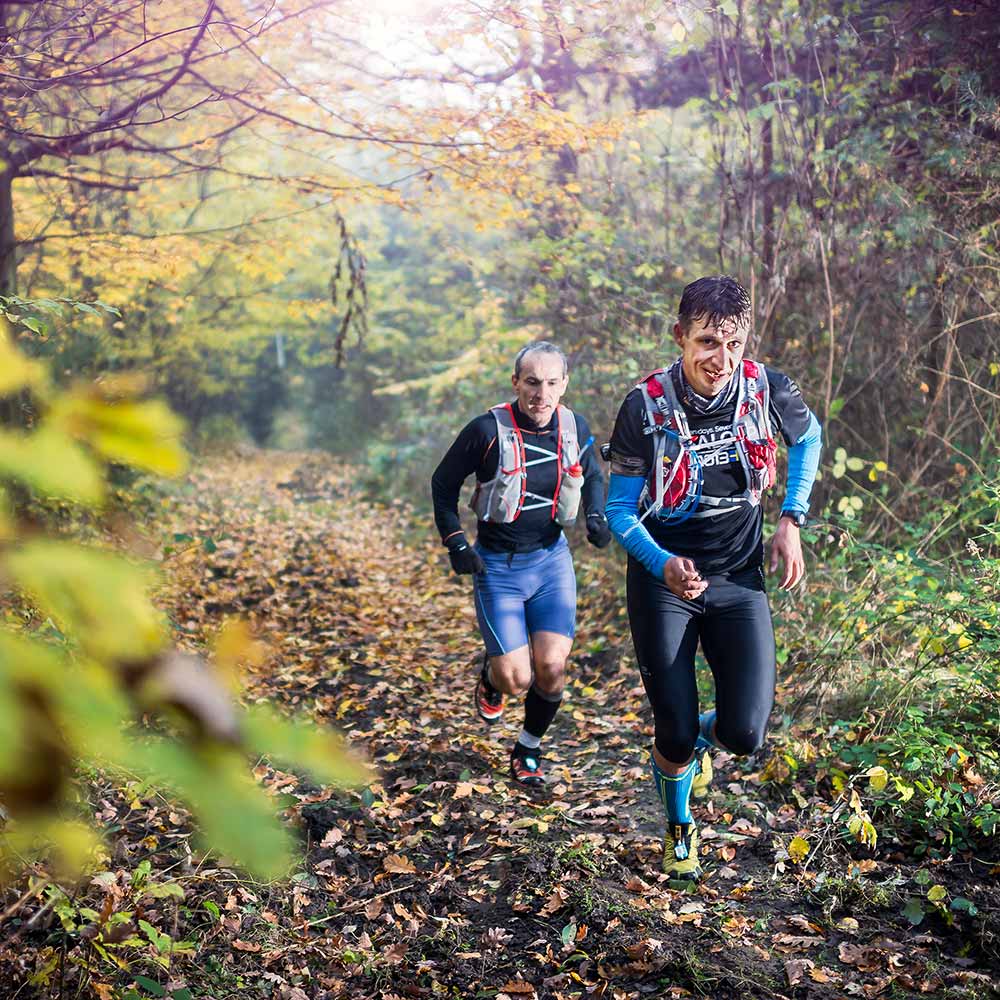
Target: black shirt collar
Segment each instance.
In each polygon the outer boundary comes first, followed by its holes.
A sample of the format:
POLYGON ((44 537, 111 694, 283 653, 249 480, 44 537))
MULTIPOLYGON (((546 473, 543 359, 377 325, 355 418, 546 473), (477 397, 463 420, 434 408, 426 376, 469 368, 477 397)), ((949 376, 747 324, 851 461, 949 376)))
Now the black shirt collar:
POLYGON ((550 420, 545 426, 539 427, 532 418, 522 412, 516 399, 512 404, 512 408, 516 422, 521 429, 534 433, 545 433, 553 429, 557 416, 555 410, 550 420))

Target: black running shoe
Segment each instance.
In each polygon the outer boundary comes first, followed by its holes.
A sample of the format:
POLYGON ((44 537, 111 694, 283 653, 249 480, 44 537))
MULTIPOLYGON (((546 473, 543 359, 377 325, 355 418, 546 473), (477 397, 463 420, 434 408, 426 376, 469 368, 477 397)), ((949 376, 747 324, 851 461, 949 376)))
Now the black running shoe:
POLYGON ((517 747, 511 752, 510 765, 510 774, 516 782, 523 785, 536 786, 544 784, 545 780, 540 758, 536 753, 517 747))

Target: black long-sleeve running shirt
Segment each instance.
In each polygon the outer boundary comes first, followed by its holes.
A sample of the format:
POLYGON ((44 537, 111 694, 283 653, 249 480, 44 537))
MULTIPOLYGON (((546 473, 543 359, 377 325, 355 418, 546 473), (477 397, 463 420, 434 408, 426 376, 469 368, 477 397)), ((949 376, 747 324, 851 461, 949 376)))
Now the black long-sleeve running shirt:
MULTIPOLYGON (((671 553, 692 558, 703 575, 727 573, 763 563, 763 515, 761 505, 745 505, 728 509, 719 516, 688 520, 681 523, 664 523, 653 516, 643 522, 655 542, 671 553)), ((654 458, 654 443, 651 435, 645 433, 648 418, 641 391, 637 387, 628 393, 620 408, 610 442, 611 472, 647 476, 654 458)), ((789 447, 795 445, 810 427, 811 414, 796 383, 783 373, 767 367, 766 374, 770 388, 769 420, 774 435, 780 432, 789 447)), ((728 444, 703 454, 704 492, 709 496, 734 497, 746 490, 746 478, 734 447, 728 444)), ((736 405, 735 399, 714 414, 699 414, 685 406, 690 429, 703 443, 730 437, 736 405)), ((680 398, 682 389, 675 383, 680 398)))
MULTIPOLYGON (((460 492, 465 479, 474 472, 479 483, 494 479, 497 470, 496 421, 492 413, 488 412, 475 418, 464 427, 434 472, 431 482, 435 521, 442 540, 462 529, 458 511, 460 492)), ((523 511, 515 521, 508 523, 478 522, 479 543, 487 548, 500 551, 530 552, 551 545, 563 529, 552 517, 548 507, 523 511)), ((580 458, 584 474, 581 504, 583 511, 581 516, 596 512, 604 513, 604 481, 592 443, 580 458)), ((522 413, 515 401, 513 408, 514 415, 525 441, 556 452, 558 445, 555 414, 545 428, 537 429, 532 421, 522 413)), ((553 496, 557 478, 555 461, 528 466, 527 490, 540 496, 553 496)), ((574 413, 579 444, 582 449, 591 437, 588 423, 579 413, 574 413)))

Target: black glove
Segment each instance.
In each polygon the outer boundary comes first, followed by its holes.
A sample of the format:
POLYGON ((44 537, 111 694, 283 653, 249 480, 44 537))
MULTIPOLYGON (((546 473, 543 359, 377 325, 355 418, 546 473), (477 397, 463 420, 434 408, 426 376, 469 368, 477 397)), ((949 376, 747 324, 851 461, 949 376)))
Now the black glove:
POLYGON ((588 541, 597 548, 601 549, 607 546, 612 540, 612 534, 605 515, 599 512, 593 512, 587 516, 586 521, 588 541))
POLYGON ((464 534, 458 534, 449 539, 447 543, 451 565, 454 572, 459 575, 468 574, 478 574, 486 572, 485 564, 479 555, 469 544, 464 534))

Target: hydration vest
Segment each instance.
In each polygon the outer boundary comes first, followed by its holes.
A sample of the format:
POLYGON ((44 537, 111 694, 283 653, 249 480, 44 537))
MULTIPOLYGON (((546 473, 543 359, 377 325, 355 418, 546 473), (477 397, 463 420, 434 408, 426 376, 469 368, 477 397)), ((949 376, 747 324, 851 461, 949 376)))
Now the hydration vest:
POLYGON ((764 365, 745 359, 741 364, 731 436, 702 443, 690 430, 686 414, 677 397, 670 368, 654 371, 636 387, 641 390, 647 417, 644 434, 653 434, 653 464, 639 502, 644 509, 640 522, 651 514, 668 523, 680 523, 691 517, 711 517, 725 512, 736 504, 758 505, 765 490, 774 485, 776 478, 776 444, 771 437, 769 417, 769 386, 764 365), (744 492, 734 497, 715 497, 702 494, 703 470, 699 452, 732 445, 748 482, 744 492))
POLYGON ((567 407, 560 405, 556 408, 557 431, 557 452, 531 444, 526 444, 514 417, 512 405, 506 402, 490 408, 497 425, 498 462, 495 477, 487 482, 477 482, 469 504, 479 520, 497 523, 509 523, 515 521, 522 511, 550 507, 552 519, 565 527, 575 521, 579 507, 584 476, 579 463, 581 455, 575 417, 567 407), (550 461, 557 461, 557 479, 553 497, 542 497, 527 490, 527 468, 550 461), (541 456, 528 459, 528 450, 541 456))

